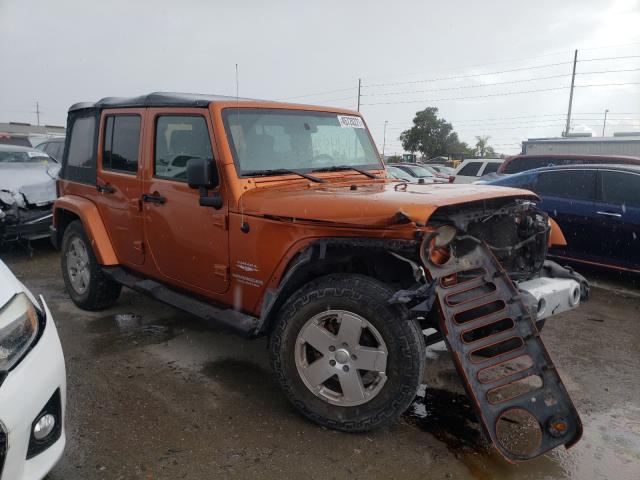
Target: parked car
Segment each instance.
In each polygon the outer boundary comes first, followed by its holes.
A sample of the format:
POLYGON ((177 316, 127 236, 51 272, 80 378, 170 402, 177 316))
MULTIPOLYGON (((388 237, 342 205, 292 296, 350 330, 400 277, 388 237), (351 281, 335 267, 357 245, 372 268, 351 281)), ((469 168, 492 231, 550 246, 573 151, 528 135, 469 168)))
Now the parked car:
POLYGON ((477 180, 481 177, 485 175, 496 173, 503 161, 502 159, 467 159, 462 162, 455 171, 454 175, 455 177, 453 183, 471 183, 477 180))
POLYGON ((64 152, 65 144, 65 137, 57 137, 46 140, 35 147, 37 149, 45 152, 51 157, 57 161, 61 161, 64 152))
POLYGON ((0 132, 0 145, 10 145, 26 147, 31 147, 31 144, 27 136, 22 135, 18 135, 0 132))
POLYGON ((547 166, 574 165, 597 164, 617 164, 640 165, 640 158, 627 156, 593 155, 553 154, 547 155, 519 155, 507 157, 497 170, 497 174, 512 174, 547 166))
POLYGON ((426 164, 423 166, 429 167, 434 170, 441 174, 448 176, 453 176, 455 171, 455 169, 453 168, 438 164, 426 164))
POLYGON ((433 171, 420 165, 414 164, 394 164, 394 166, 404 171, 416 179, 422 179, 426 183, 448 183, 448 179, 443 178, 442 176, 438 175, 433 171))
POLYGON ((52 209, 53 203, 56 198, 56 179, 60 169, 60 164, 43 152, 36 149, 10 145, 0 145, 0 244, 20 240, 33 240, 50 236, 50 229, 52 222, 52 209))
POLYGON ((387 173, 393 178, 404 181, 413 183, 419 180, 405 171, 404 170, 392 165, 387 165, 386 168, 387 173))
POLYGON ((531 192, 506 188, 426 184, 410 185, 386 178, 383 164, 358 111, 204 95, 156 93, 134 98, 111 98, 73 105, 68 113, 69 141, 59 181, 60 195, 55 204, 53 242, 61 248, 61 269, 68 294, 79 308, 98 311, 115 303, 124 285, 247 337, 267 336, 273 372, 289 400, 308 419, 335 430, 363 432, 388 424, 409 407, 423 378, 426 345, 446 339, 483 426, 501 454, 516 461, 537 456, 556 446, 574 444, 581 436, 581 422, 533 323, 577 306, 589 288, 580 276, 545 259, 548 245, 563 241, 559 230, 542 211, 533 208, 531 192), (498 430, 503 415, 515 407, 525 409, 542 428, 535 449, 523 454, 512 451, 498 430), (525 376, 538 376, 541 383, 517 399, 489 401, 487 392, 522 379, 503 366, 515 353, 530 359, 525 376), (178 158, 186 170, 167 170, 178 158), (425 338, 422 332, 430 327, 437 332, 425 338), (498 374, 484 378, 488 368, 498 374))
POLYGON ((550 248, 549 255, 573 261, 604 266, 615 269, 640 273, 640 166, 628 165, 566 165, 562 166, 541 168, 503 177, 490 183, 492 185, 506 186, 529 189, 537 193, 541 200, 539 204, 560 226, 567 241, 567 245, 550 248))
POLYGON ((66 400, 66 378, 64 358, 55 323, 47 305, 42 297, 38 300, 10 271, 4 263, 0 260, 0 478, 4 480, 27 480, 44 478, 62 456, 66 441, 64 423, 66 400))

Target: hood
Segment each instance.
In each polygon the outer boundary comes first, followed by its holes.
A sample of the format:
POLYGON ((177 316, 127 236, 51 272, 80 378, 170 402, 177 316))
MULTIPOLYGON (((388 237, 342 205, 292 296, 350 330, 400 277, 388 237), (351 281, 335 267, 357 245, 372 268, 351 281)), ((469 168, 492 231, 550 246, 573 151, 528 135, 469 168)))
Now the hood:
POLYGON ((397 213, 401 212, 415 222, 426 222, 436 209, 440 207, 498 198, 538 198, 528 190, 481 185, 457 184, 410 184, 394 182, 351 184, 347 183, 311 185, 303 184, 288 184, 284 186, 255 188, 246 192, 241 199, 241 205, 244 213, 249 215, 272 216, 344 224, 358 226, 386 226, 398 223, 397 213))
POLYGON ((25 207, 25 204, 40 206, 53 202, 56 198, 56 179, 60 168, 59 164, 45 163, 0 163, 0 198, 4 203, 11 204, 16 203, 20 207, 25 207))

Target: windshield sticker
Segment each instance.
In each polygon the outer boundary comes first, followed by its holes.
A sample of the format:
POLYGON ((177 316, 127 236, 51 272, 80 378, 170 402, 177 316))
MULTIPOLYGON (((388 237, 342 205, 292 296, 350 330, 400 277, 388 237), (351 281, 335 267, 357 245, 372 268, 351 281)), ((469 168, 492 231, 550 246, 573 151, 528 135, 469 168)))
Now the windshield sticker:
POLYGON ((361 118, 356 116, 348 116, 338 115, 337 117, 340 124, 342 128, 357 128, 364 129, 365 126, 361 118))

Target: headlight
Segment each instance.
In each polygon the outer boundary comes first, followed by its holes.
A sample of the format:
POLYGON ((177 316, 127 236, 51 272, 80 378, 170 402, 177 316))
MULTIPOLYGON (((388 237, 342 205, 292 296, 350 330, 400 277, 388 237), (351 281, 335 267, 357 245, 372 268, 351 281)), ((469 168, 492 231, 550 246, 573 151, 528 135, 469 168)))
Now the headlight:
POLYGON ((14 366, 20 359, 36 338, 38 331, 38 318, 34 306, 24 293, 20 293, 12 298, 9 303, 0 309, 0 370, 8 370, 14 366))

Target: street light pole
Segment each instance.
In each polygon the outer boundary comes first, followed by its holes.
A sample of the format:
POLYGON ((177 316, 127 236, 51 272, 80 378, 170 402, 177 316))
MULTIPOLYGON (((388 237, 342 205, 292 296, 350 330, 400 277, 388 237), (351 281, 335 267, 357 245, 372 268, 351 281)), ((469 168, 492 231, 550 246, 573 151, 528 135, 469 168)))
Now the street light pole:
POLYGON ((609 111, 608 109, 605 109, 604 116, 603 126, 602 133, 603 138, 605 135, 605 129, 606 125, 607 115, 609 111))
POLYGON ((385 120, 384 124, 383 141, 383 145, 382 152, 383 160, 385 159, 385 155, 386 137, 386 132, 388 121, 385 120))

